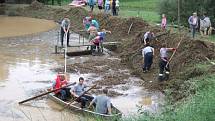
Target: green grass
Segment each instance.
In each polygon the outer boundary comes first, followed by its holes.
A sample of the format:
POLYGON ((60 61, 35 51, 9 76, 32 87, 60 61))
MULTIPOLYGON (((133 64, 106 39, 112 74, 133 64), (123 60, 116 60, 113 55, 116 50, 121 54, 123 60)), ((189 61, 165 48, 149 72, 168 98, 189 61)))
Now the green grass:
POLYGON ((120 16, 125 17, 138 17, 136 16, 143 18, 143 20, 144 20, 150 23, 159 23, 160 21, 160 16, 157 12, 157 8, 156 10, 159 0, 123 0, 123 1, 121 0, 120 3, 120 16))
POLYGON ((138 116, 140 117, 135 117, 137 116, 131 118, 123 119, 123 121, 215 121, 215 96, 215 75, 208 75, 197 79, 197 78, 189 80, 193 82, 194 80, 193 86, 194 84, 197 88, 197 91, 195 95, 190 95, 190 97, 179 104, 175 106, 166 106, 166 110, 160 115, 150 115, 148 114, 138 116))
POLYGON ((215 35, 211 35, 211 37, 210 35, 208 39, 213 42, 215 42, 215 35))
POLYGON ((125 17, 139 17, 144 18, 142 19, 150 23, 156 23, 160 22, 160 17, 156 12, 150 11, 142 11, 128 10, 121 10, 120 12, 120 16, 125 17))
POLYGON ((137 11, 137 9, 141 10, 150 11, 156 11, 157 5, 159 2, 159 0, 121 0, 120 3, 120 7, 125 8, 132 9, 136 9, 137 11))

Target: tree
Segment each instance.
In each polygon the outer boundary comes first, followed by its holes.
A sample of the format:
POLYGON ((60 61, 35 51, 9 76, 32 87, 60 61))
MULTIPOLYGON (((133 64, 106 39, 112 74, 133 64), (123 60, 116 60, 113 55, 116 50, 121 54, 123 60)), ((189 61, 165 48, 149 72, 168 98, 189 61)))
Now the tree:
MULTIPOLYGON (((193 12, 197 12, 199 17, 201 18, 203 14, 205 14, 210 17, 213 27, 215 24, 215 2, 212 0, 180 0, 180 21, 182 25, 188 26, 188 25, 187 21, 190 15, 192 15, 193 12)), ((160 14, 165 13, 167 15, 168 19, 168 21, 177 23, 178 12, 177 10, 178 4, 177 0, 161 0, 159 4, 159 12, 160 14)))

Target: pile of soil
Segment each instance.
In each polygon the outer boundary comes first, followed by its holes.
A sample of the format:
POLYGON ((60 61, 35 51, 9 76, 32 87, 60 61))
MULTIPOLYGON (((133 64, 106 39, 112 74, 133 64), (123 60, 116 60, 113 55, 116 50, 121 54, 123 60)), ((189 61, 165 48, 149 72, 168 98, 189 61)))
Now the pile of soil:
POLYGON ((43 8, 44 6, 44 4, 39 2, 36 0, 35 0, 30 4, 30 8, 37 10, 43 8))

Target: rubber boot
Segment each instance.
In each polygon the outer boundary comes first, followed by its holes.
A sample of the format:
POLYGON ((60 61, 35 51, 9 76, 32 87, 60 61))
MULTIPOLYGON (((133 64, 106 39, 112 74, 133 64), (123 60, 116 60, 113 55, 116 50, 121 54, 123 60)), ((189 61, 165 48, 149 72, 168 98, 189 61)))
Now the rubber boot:
POLYGON ((165 73, 165 81, 169 80, 169 72, 167 70, 165 73))
POLYGON ((163 74, 159 74, 158 79, 158 81, 163 81, 164 79, 163 74))

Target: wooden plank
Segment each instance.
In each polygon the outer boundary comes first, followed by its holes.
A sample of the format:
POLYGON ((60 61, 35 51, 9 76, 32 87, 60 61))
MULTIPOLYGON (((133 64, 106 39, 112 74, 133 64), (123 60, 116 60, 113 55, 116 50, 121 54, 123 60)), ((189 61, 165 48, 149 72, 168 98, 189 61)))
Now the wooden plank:
MULTIPOLYGON (((94 45, 95 44, 87 43, 83 43, 85 44, 80 44, 68 46, 71 47, 75 47, 88 46, 94 45)), ((103 42, 102 45, 115 45, 122 44, 120 42, 103 42)), ((63 47, 59 46, 57 47, 61 48, 63 47)))

